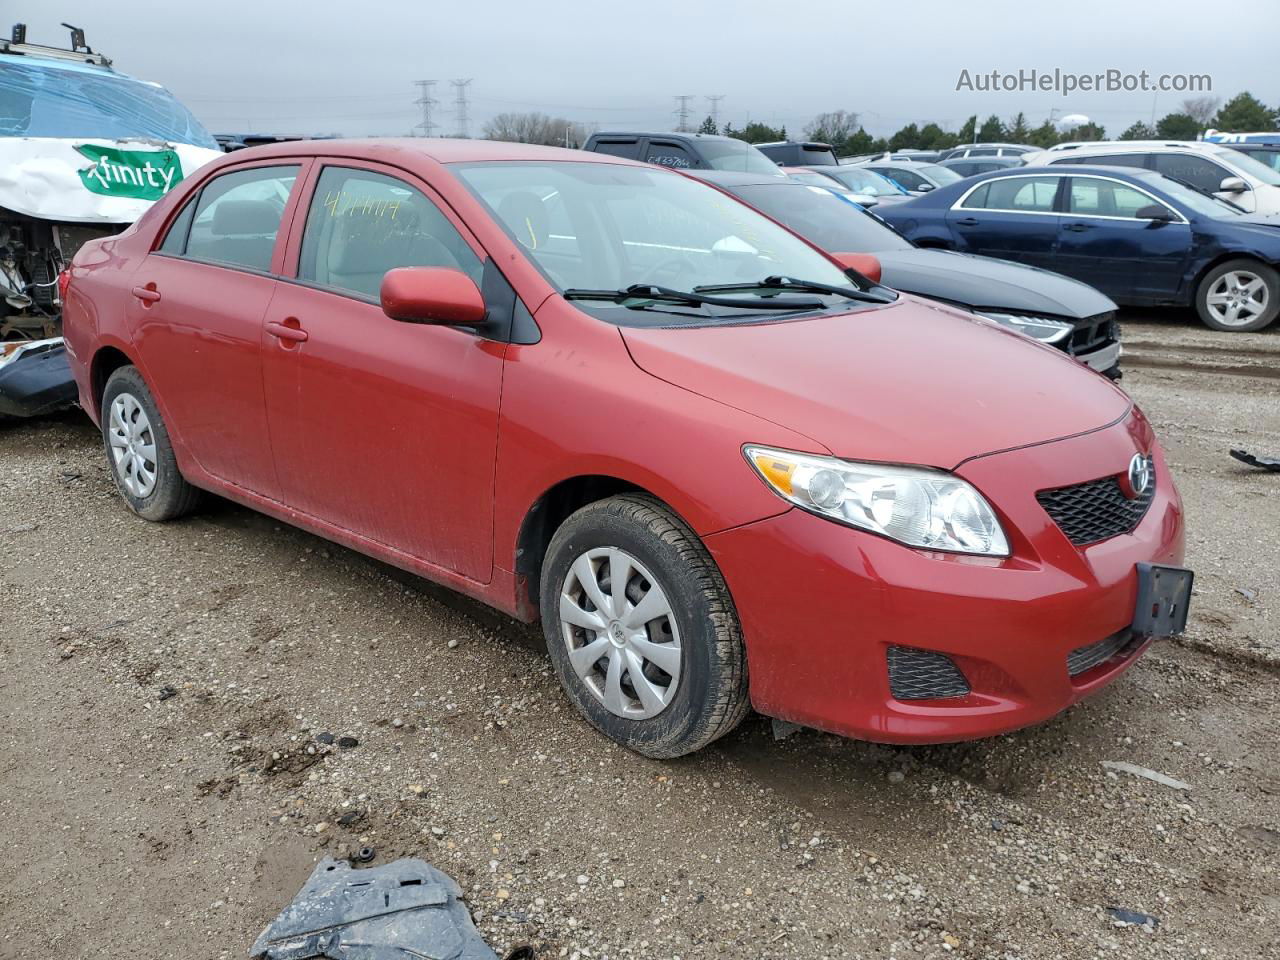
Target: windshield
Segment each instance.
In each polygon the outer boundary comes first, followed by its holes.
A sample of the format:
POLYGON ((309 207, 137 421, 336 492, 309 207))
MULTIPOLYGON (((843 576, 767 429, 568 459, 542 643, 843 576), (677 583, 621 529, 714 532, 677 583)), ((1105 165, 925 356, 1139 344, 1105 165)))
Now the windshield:
POLYGON ((793 235, 740 202, 703 183, 673 172, 608 163, 554 161, 550 162, 500 162, 456 164, 453 169, 558 290, 620 290, 639 283, 687 291, 700 287, 760 280, 770 276, 786 276, 847 288, 850 282, 839 267, 793 235))
POLYGON ((846 167, 831 171, 831 175, 856 193, 877 197, 890 196, 900 196, 906 193, 890 180, 872 171, 846 167))
POLYGON ((1176 180, 1166 177, 1161 177, 1158 185, 1163 192, 1198 214, 1216 218, 1240 216, 1243 212, 1240 208, 1208 194, 1197 191, 1176 180))
POLYGON ((934 163, 923 163, 916 169, 942 187, 964 179, 953 170, 934 163))
POLYGON ((90 139, 153 139, 217 149, 217 142, 181 103, 163 88, 104 70, 50 65, 8 56, 0 58, 0 136, 90 139))
POLYGON ((733 191, 737 196, 825 250, 834 253, 870 253, 913 249, 910 243, 860 207, 828 189, 786 183, 736 187, 733 191))
POLYGON ((838 190, 847 190, 845 185, 823 174, 810 171, 792 169, 785 171, 789 178, 803 184, 838 190))
POLYGON ((697 149, 712 169, 780 176, 782 171, 775 163, 753 145, 744 141, 730 140, 697 140, 697 149))
POLYGON ((1267 184, 1280 185, 1280 173, 1250 156, 1229 148, 1218 148, 1212 151, 1218 158, 1234 166, 1255 179, 1267 184))

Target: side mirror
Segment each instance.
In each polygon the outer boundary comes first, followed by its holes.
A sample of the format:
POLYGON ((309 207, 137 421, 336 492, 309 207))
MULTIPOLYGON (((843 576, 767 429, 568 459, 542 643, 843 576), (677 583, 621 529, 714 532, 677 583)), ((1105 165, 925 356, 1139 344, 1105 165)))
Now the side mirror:
POLYGON ((931 191, 935 188, 933 184, 926 182, 922 182, 916 189, 921 192, 927 192, 931 191))
POLYGON ((1150 204, 1137 210, 1134 217, 1141 219, 1160 222, 1168 222, 1173 219, 1167 208, 1160 204, 1150 204))
POLYGON ((1227 177, 1222 180, 1219 187, 1219 192, 1233 193, 1241 193, 1246 192, 1249 188, 1247 184, 1242 178, 1236 177, 1227 177))
POLYGON ((483 323, 486 313, 484 300, 474 281, 460 270, 434 267, 403 267, 389 270, 383 278, 380 289, 380 302, 384 313, 393 320, 416 323, 462 326, 475 326, 483 323))
POLYGON ((832 253, 832 258, 846 270, 853 270, 875 283, 881 283, 882 267, 878 258, 871 254, 861 253, 832 253))

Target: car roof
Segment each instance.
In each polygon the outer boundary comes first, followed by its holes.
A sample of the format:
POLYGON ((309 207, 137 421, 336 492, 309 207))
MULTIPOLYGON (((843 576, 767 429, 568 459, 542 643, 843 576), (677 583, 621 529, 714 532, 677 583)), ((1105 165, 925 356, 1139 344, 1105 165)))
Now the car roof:
POLYGON ((856 165, 866 168, 872 167, 883 164, 891 164, 897 166, 912 167, 910 166, 938 165, 936 161, 922 161, 907 159, 895 159, 891 158, 874 160, 856 165))
POLYGON ((592 135, 592 139, 610 137, 653 138, 684 140, 742 142, 736 138, 710 134, 675 132, 599 131, 592 135))
POLYGON ((652 169, 653 165, 640 163, 623 158, 575 149, 501 141, 474 139, 401 137, 397 138, 380 138, 305 140, 276 143, 248 148, 234 155, 241 160, 251 155, 255 157, 281 157, 327 155, 390 161, 407 153, 426 157, 441 163, 517 160, 536 161, 612 162, 652 169))
POLYGON ((1146 181, 1154 181, 1166 179, 1163 174, 1157 172, 1134 167, 1107 166, 1103 164, 1054 164, 1052 165, 1018 166, 976 175, 961 182, 976 182, 983 179, 1003 178, 1011 174, 1019 176, 1065 176, 1090 175, 1146 181))

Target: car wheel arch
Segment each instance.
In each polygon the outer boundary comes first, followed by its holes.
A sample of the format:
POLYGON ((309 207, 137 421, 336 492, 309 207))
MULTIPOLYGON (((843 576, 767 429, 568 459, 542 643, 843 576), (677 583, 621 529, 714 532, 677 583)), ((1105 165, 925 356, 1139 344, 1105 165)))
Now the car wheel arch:
POLYGON ((90 376, 91 398, 94 408, 91 412, 96 421, 101 415, 101 401, 108 380, 114 371, 125 366, 137 366, 135 360, 119 347, 112 345, 102 345, 94 354, 90 364, 90 376))
POLYGON ((1275 270, 1280 270, 1280 263, 1272 263, 1246 250, 1222 250, 1200 267, 1192 277, 1188 286, 1185 303, 1195 308, 1198 294, 1201 285, 1210 272, 1227 262, 1235 260, 1247 260, 1252 261, 1275 270))
POLYGON ((576 511, 590 504, 626 493, 641 494, 652 498, 688 525, 688 520, 677 507, 653 491, 632 481, 606 474, 584 474, 563 479, 544 491, 525 511, 515 543, 513 570, 516 575, 516 607, 520 618, 530 622, 539 619, 539 596, 541 575, 547 549, 557 530, 576 511))

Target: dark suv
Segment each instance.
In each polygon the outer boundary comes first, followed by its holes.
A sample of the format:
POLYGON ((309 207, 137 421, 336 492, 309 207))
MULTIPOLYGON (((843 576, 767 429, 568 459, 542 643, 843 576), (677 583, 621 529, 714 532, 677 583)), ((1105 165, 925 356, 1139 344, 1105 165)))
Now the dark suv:
POLYGON ((672 133, 603 132, 593 134, 584 146, 585 150, 682 169, 716 169, 779 176, 785 176, 775 163, 746 141, 716 135, 672 133))

